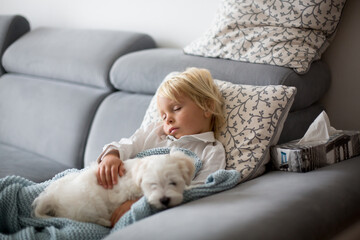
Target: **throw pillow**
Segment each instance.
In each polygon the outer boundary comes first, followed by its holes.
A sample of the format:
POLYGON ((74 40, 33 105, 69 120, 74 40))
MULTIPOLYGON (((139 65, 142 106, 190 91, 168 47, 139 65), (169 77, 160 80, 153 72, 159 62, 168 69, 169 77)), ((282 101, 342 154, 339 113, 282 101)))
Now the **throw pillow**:
POLYGON ((296 88, 280 85, 257 86, 233 84, 228 82, 216 80, 225 101, 224 110, 226 118, 226 122, 220 129, 220 135, 216 138, 225 146, 227 164, 226 169, 235 169, 241 173, 241 181, 245 181, 257 177, 264 173, 266 164, 270 161, 270 147, 277 144, 279 138, 285 121, 296 94, 296 88))
POLYGON ((254 63, 268 64, 292 68, 297 72, 302 74, 307 72, 312 61, 320 58, 322 54, 328 46, 334 34, 340 18, 342 10, 346 0, 331 0, 327 1, 319 0, 306 1, 298 0, 285 1, 277 0, 272 1, 254 0, 223 0, 215 18, 215 22, 205 35, 191 43, 184 48, 184 53, 189 54, 210 57, 214 57, 254 63))
MULTIPOLYGON (((294 99, 296 92, 296 88, 281 85, 263 86, 240 85, 215 79, 224 99, 224 103, 223 110, 226 118, 226 122, 220 129, 220 133, 217 139, 224 145, 227 163, 226 169, 234 169, 241 173, 241 182, 251 179, 260 175, 265 171, 265 164, 269 162, 270 158, 270 154, 269 150, 271 146, 276 144, 282 131, 283 125, 294 99)), ((144 117, 142 124, 143 126, 155 121, 161 121, 157 111, 156 98, 156 94, 152 99, 144 117)))

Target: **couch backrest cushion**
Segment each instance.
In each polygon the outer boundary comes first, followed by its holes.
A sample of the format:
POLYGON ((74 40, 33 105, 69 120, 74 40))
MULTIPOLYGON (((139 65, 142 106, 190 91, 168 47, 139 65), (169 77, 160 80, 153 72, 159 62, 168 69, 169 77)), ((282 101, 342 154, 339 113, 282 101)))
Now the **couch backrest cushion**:
MULTIPOLYGON (((293 110, 306 108, 320 98, 329 86, 330 77, 327 66, 321 62, 314 63, 308 73, 304 75, 298 75, 293 70, 283 67, 267 65, 255 64, 219 59, 192 56, 184 54, 181 49, 163 49, 157 48, 131 53, 121 57, 116 61, 111 70, 110 75, 111 82, 120 92, 114 93, 109 96, 103 101, 96 114, 88 139, 85 155, 85 166, 95 160, 101 152, 103 146, 108 143, 122 138, 131 136, 140 125, 152 98, 161 82, 168 73, 175 71, 182 71, 189 67, 199 67, 208 68, 211 72, 214 78, 219 79, 237 84, 243 84, 263 86, 264 85, 282 85, 295 86, 297 89, 297 94, 294 101, 293 110)), ((279 127, 277 135, 282 130, 279 127)), ((285 136, 293 136, 290 133, 285 136)))
POLYGON ((85 87, 64 82, 50 81, 39 78, 9 74, 4 74, 0 80, 0 142, 31 152, 47 157, 72 167, 82 167, 82 154, 91 120, 100 102, 104 97, 106 93, 103 89, 85 87))
POLYGON ((7 49, 4 55, 4 65, 8 72, 0 77, 0 143, 9 145, 59 162, 71 167, 82 168, 86 141, 93 118, 98 107, 102 100, 114 90, 109 81, 109 70, 116 59, 120 56, 129 52, 155 46, 154 41, 148 35, 136 33, 95 30, 77 30, 43 28, 27 33, 7 49))
POLYGON ((155 43, 151 37, 145 34, 119 31, 93 30, 65 29, 45 28, 39 28, 30 32, 24 36, 15 43, 4 52, 3 63, 6 71, 48 78, 73 82, 98 87, 106 88, 110 87, 108 79, 109 71, 114 61, 120 56, 133 51, 155 47, 155 43))
POLYGON ((120 91, 111 94, 101 103, 93 121, 87 142, 84 160, 85 166, 86 166, 95 161, 102 151, 103 146, 111 142, 120 140, 122 138, 130 137, 139 127, 144 117, 147 108, 153 96, 144 94, 134 93, 120 91))
POLYGON ((115 88, 125 91, 142 93, 147 94, 154 94, 157 88, 166 75, 174 71, 183 71, 188 67, 197 67, 209 69, 214 78, 219 79, 237 84, 243 84, 263 86, 266 85, 280 85, 295 86, 297 89, 297 95, 291 109, 293 111, 306 108, 319 100, 326 92, 330 84, 330 73, 327 65, 320 61, 314 62, 307 74, 299 75, 289 68, 262 64, 255 64, 214 58, 210 58, 186 55, 180 49, 152 49, 128 54, 118 59, 112 68, 110 74, 111 81, 115 88))
MULTIPOLYGON (((0 59, 1 59, 4 52, 10 44, 11 44, 21 36, 30 30, 30 25, 26 18, 22 16, 16 15, 0 15, 0 59)), ((6 72, 5 71, 2 65, 0 67, 0 75, 1 75, 6 72)))

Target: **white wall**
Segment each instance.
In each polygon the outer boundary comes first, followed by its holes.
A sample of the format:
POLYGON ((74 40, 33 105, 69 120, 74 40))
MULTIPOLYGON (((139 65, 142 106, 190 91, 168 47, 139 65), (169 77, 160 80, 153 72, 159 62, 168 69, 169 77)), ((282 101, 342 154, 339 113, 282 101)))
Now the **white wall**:
POLYGON ((43 26, 50 26, 72 28, 94 28, 138 31, 150 34, 156 41, 160 47, 182 47, 201 35, 210 25, 212 21, 220 0, 0 0, 0 14, 20 14, 26 17, 31 23, 32 28, 43 26))
MULTIPOLYGON (((218 6, 221 0, 0 0, 0 14, 21 14, 29 20, 33 29, 42 26, 47 26, 73 28, 93 28, 138 31, 150 34, 156 41, 159 47, 183 47, 206 31, 212 22, 218 6)), ((360 130, 360 49, 358 45, 360 41, 360 0, 347 0, 335 40, 325 53, 324 60, 330 65, 332 76, 332 85, 326 96, 320 101, 325 105, 333 127, 340 129, 355 129, 360 130)))

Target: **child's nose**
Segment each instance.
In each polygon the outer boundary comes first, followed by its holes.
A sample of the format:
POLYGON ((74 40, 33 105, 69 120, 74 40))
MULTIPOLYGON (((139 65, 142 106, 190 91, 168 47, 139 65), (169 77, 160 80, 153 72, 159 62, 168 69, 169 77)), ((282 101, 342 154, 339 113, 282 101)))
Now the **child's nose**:
POLYGON ((173 117, 169 116, 168 116, 166 120, 167 124, 170 124, 174 122, 174 121, 173 117))

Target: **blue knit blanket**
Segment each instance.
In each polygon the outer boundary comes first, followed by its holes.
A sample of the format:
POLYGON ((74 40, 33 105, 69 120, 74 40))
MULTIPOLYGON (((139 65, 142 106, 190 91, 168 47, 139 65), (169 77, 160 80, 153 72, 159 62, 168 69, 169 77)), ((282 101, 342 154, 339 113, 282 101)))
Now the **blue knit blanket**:
MULTIPOLYGON (((105 237, 109 234, 144 218, 154 214, 160 211, 151 207, 147 202, 144 196, 134 204, 131 208, 117 223, 112 230, 97 224, 80 222, 64 218, 53 218, 41 219, 33 217, 31 204, 36 197, 52 182, 72 172, 81 171, 76 169, 70 169, 58 174, 50 180, 40 183, 33 182, 18 176, 10 176, 0 179, 0 240, 5 239, 87 239, 101 239, 105 237)), ((231 188, 238 184, 241 174, 234 170, 220 170, 208 176, 207 181, 203 184, 184 191, 184 203, 214 194, 231 188)), ((169 152, 169 149, 163 148, 158 148, 139 153, 139 157, 157 154, 165 154, 169 152)), ((182 150, 195 158, 195 165, 197 170, 201 168, 201 163, 197 156, 188 150, 182 150)))

